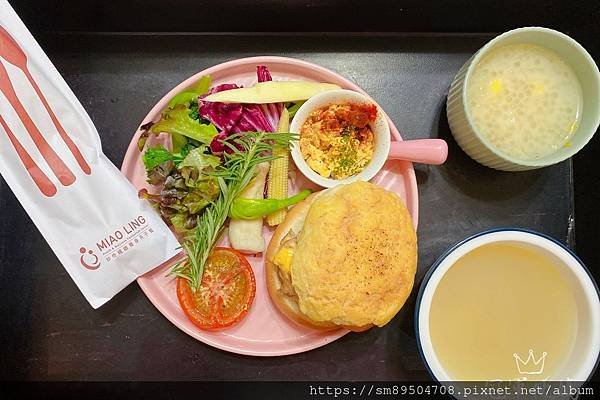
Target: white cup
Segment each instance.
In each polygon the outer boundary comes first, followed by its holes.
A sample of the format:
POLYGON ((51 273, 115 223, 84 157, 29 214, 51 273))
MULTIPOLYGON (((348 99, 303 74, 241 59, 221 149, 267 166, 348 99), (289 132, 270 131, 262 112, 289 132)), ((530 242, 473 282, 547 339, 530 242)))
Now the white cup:
POLYGON ((492 168, 508 171, 519 171, 535 169, 558 163, 571 157, 584 147, 594 135, 600 124, 600 72, 592 57, 581 45, 567 35, 551 29, 539 27, 523 27, 506 32, 493 39, 484 46, 463 65, 452 82, 447 99, 447 115, 452 134, 462 149, 472 158, 482 164, 492 168), (491 51, 499 47, 514 44, 532 44, 551 50, 560 56, 574 71, 582 87, 583 93, 583 104, 581 121, 570 140, 571 146, 562 148, 544 157, 533 160, 524 160, 513 157, 494 147, 478 130, 472 121, 467 99, 467 88, 471 75, 481 59, 491 51))
POLYGON ((453 380, 451 372, 447 370, 438 358, 431 342, 429 320, 431 305, 437 288, 444 275, 460 258, 475 249, 490 243, 508 242, 540 251, 554 261, 566 282, 571 286, 575 301, 577 313, 577 329, 573 347, 569 357, 548 380, 555 381, 586 381, 593 372, 597 364, 600 351, 600 303, 597 287, 585 266, 571 250, 548 236, 532 231, 514 228, 487 230, 464 240, 445 252, 434 264, 423 279, 417 299, 415 321, 415 325, 419 348, 428 369, 435 379, 441 382, 453 380))
POLYGON ((382 168, 388 159, 398 159, 421 163, 436 165, 442 164, 447 158, 448 150, 446 142, 440 139, 397 140, 391 140, 389 123, 384 112, 372 99, 361 93, 349 90, 339 89, 320 93, 310 98, 297 111, 290 125, 290 132, 299 134, 304 123, 314 110, 334 104, 341 104, 348 103, 364 105, 375 105, 378 111, 375 120, 368 123, 374 135, 374 150, 372 158, 363 170, 356 174, 347 178, 338 180, 324 177, 320 175, 311 168, 304 159, 298 142, 293 142, 291 146, 291 155, 300 172, 311 181, 322 187, 331 187, 341 184, 347 184, 358 180, 367 181, 374 177, 382 168))

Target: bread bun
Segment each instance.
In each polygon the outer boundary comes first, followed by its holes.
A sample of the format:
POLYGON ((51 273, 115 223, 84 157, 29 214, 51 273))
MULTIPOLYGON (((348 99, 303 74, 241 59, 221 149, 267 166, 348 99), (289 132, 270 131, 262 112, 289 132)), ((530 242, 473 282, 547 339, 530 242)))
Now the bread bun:
POLYGON ((297 323, 317 329, 331 329, 343 327, 355 331, 363 331, 374 326, 383 326, 399 311, 412 289, 416 267, 416 237, 409 214, 398 195, 366 182, 357 182, 347 185, 341 185, 313 194, 290 210, 283 223, 277 227, 265 253, 265 264, 268 289, 270 296, 280 311, 297 323), (286 237, 291 230, 296 240, 288 276, 292 289, 284 290, 280 268, 274 261, 286 237))
POLYGON ((302 201, 293 206, 286 215, 285 221, 279 224, 270 241, 265 254, 265 265, 268 291, 271 298, 281 312, 298 324, 317 329, 329 330, 339 327, 331 323, 316 323, 307 318, 300 310, 296 299, 285 294, 281 290, 282 283, 279 274, 279 267, 272 261, 281 248, 281 241, 292 229, 298 234, 301 230, 307 213, 314 200, 320 192, 312 194, 302 201))

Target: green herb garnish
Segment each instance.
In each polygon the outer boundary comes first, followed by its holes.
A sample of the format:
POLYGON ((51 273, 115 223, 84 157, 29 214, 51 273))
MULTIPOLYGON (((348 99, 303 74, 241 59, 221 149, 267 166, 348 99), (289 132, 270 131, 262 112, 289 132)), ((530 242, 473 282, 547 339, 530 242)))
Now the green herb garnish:
POLYGON ((198 218, 194 236, 184 240, 182 246, 187 254, 187 260, 177 264, 171 269, 172 274, 188 280, 192 291, 196 291, 200 286, 207 258, 221 235, 226 220, 233 201, 249 183, 255 174, 255 169, 258 164, 275 159, 271 154, 274 147, 288 147, 290 140, 294 139, 295 135, 288 133, 246 132, 232 135, 222 142, 232 153, 224 153, 224 162, 210 174, 217 178, 221 193, 217 199, 207 207, 198 218))
POLYGON ((360 170, 361 166, 357 164, 358 153, 357 152, 357 147, 354 143, 354 139, 348 135, 342 135, 341 145, 338 148, 339 153, 336 165, 333 172, 337 178, 342 178, 355 174, 356 170, 360 170))

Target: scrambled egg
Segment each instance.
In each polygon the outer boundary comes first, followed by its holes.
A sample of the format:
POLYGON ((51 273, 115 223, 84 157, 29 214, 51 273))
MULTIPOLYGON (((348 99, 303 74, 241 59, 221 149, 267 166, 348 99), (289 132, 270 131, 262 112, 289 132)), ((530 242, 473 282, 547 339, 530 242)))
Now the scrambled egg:
POLYGON ((364 169, 371 159, 374 151, 374 135, 368 123, 375 120, 377 113, 377 108, 373 105, 335 104, 313 111, 304 123, 300 131, 300 150, 304 159, 311 168, 323 177, 335 179, 343 179, 355 175, 364 169))

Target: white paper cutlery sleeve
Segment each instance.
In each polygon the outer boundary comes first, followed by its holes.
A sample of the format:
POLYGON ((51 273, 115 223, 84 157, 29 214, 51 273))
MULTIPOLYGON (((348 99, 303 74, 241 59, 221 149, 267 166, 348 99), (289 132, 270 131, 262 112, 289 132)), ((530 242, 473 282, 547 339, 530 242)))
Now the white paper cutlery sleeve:
POLYGON ((89 116, 48 58, 6 0, 0 0, 0 172, 60 261, 91 305, 96 308, 105 303, 139 276, 171 259, 180 252, 179 243, 174 235, 147 201, 138 198, 137 190, 103 153, 99 135, 89 116))

